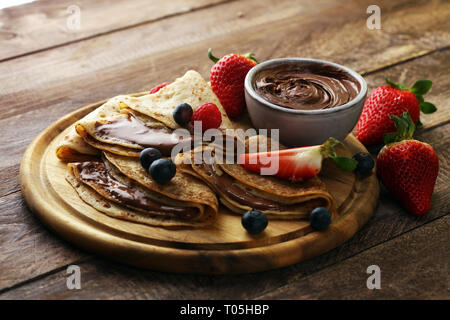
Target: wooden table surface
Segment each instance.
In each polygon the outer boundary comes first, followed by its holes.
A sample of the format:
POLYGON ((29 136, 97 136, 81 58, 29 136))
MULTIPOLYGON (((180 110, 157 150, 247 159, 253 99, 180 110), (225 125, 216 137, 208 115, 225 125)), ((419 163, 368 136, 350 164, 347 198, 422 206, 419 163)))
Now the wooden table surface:
POLYGON ((381 10, 381 29, 368 29, 365 22, 370 15, 366 11, 372 0, 339 1, 245 0, 240 1, 206 0, 137 1, 113 0, 90 1, 81 0, 41 1, 0 9, 0 299, 311 299, 450 298, 449 282, 450 222, 449 163, 450 151, 450 1, 424 1, 420 0, 376 1, 381 10), (143 91, 163 81, 171 81, 189 69, 196 69, 207 79, 212 64, 205 54, 210 46, 217 56, 232 52, 254 52, 260 61, 276 57, 295 56, 325 59, 349 66, 364 75, 370 90, 382 84, 385 77, 410 84, 419 79, 431 79, 434 84, 427 98, 437 106, 437 113, 422 116, 423 127, 415 137, 431 144, 439 155, 440 167, 430 212, 421 218, 406 213, 386 190, 382 190, 378 207, 367 225, 346 243, 326 254, 283 269, 236 276, 208 276, 173 274, 138 269, 115 263, 81 250, 62 240, 44 227, 28 209, 21 193, 18 177, 19 165, 25 149, 35 136, 58 118, 84 105, 119 94, 143 91), (81 268, 81 290, 68 290, 66 284, 68 266, 73 264, 81 268), (368 290, 366 268, 377 264, 381 270, 381 290, 368 290), (80 29, 71 30, 66 22, 73 17, 67 8, 75 3, 80 10, 80 29))

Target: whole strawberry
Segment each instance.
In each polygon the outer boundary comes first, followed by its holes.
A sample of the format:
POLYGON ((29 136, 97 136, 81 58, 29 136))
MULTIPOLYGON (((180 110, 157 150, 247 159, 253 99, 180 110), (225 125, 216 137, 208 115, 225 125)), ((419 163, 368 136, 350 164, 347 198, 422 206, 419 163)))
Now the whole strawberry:
POLYGON ((419 125, 420 111, 426 114, 436 111, 435 106, 429 102, 425 102, 423 97, 430 89, 433 83, 429 80, 418 80, 410 89, 403 84, 396 84, 386 78, 389 85, 376 88, 367 99, 363 108, 362 113, 357 124, 356 137, 365 145, 367 146, 383 142, 383 134, 395 131, 394 121, 389 116, 389 114, 399 116, 408 111, 414 123, 419 125))
POLYGON ((202 130, 203 132, 209 129, 215 129, 219 128, 222 122, 222 116, 216 104, 208 102, 201 105, 195 110, 193 114, 191 119, 191 123, 194 124, 194 122, 201 122, 202 126, 202 130))
POLYGON ((236 54, 229 54, 219 59, 212 55, 211 49, 208 49, 208 57, 216 64, 211 68, 210 79, 211 87, 213 91, 217 96, 230 118, 235 118, 242 114, 245 109, 244 80, 248 71, 258 63, 252 52, 244 55, 236 54))
POLYGON ((406 209, 406 210, 415 215, 422 215, 428 212, 430 208, 431 199, 438 173, 439 164, 437 155, 430 145, 413 139, 412 135, 415 129, 414 123, 407 111, 400 117, 390 115, 398 129, 397 133, 390 133, 385 135, 385 142, 387 143, 380 151, 377 158, 377 174, 385 186, 406 209))

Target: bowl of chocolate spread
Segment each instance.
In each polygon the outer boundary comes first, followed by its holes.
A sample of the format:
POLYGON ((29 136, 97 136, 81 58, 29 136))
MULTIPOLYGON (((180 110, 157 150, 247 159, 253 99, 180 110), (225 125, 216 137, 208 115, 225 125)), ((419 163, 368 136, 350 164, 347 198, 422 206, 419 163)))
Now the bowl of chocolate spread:
POLYGON ((346 67, 327 61, 303 58, 281 58, 266 61, 257 65, 248 72, 245 81, 245 95, 248 112, 254 126, 260 129, 279 129, 280 142, 288 146, 301 146, 321 144, 331 137, 342 140, 349 134, 356 124, 361 113, 367 93, 367 86, 365 80, 356 72, 346 67))

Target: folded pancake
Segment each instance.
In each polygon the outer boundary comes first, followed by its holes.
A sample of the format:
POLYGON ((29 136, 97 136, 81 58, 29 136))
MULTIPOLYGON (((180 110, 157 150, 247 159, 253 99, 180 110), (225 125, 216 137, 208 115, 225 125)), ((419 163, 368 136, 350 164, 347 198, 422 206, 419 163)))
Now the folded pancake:
POLYGON ((81 137, 76 131, 74 126, 72 126, 69 132, 58 145, 56 151, 56 156, 62 161, 67 162, 82 161, 91 160, 95 158, 100 156, 100 151, 87 143, 81 137))
POLYGON ((120 108, 120 100, 125 96, 119 96, 111 99, 94 111, 82 119, 78 121, 75 127, 78 134, 90 145, 98 149, 122 155, 134 157, 138 157, 141 150, 148 147, 153 147, 159 149, 163 155, 168 156, 174 146, 182 142, 190 144, 191 135, 186 129, 182 134, 174 132, 162 123, 150 117, 125 107, 120 108))
POLYGON ((209 186, 218 194, 221 203, 235 213, 242 214, 251 209, 255 209, 265 213, 271 219, 289 219, 306 218, 313 209, 320 206, 328 208, 334 218, 337 214, 335 202, 332 196, 327 190, 325 184, 317 177, 299 182, 293 182, 276 178, 272 176, 266 176, 253 172, 248 171, 238 164, 226 164, 215 161, 208 163, 195 161, 195 153, 202 152, 212 152, 206 147, 201 147, 190 152, 178 155, 175 161, 179 170, 203 180, 209 186))
POLYGON ((82 200, 89 204, 99 211, 113 217, 145 224, 170 228, 187 227, 199 227, 212 224, 217 216, 218 204, 215 194, 207 187, 199 181, 180 172, 169 182, 165 184, 156 184, 144 170, 140 170, 138 161, 132 158, 108 154, 110 158, 121 167, 117 167, 105 157, 100 161, 92 161, 72 163, 68 164, 68 171, 67 179, 75 189, 82 200), (134 171, 133 180, 121 172, 130 172, 126 170, 134 171), (191 192, 185 192, 188 185, 191 192))
POLYGON ((222 115, 222 121, 220 129, 234 128, 219 100, 208 84, 198 72, 190 70, 183 76, 153 94, 149 94, 138 97, 125 96, 121 100, 127 107, 153 118, 163 123, 170 128, 176 129, 181 127, 173 120, 173 112, 176 106, 182 103, 188 103, 194 110, 203 103, 210 102, 216 104, 222 115))

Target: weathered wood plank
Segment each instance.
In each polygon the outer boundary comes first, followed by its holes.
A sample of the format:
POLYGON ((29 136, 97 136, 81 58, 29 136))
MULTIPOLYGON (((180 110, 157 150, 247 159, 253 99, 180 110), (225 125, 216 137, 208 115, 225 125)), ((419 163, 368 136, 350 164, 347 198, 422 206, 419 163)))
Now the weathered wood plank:
MULTIPOLYGON (((370 74, 365 77, 369 87, 369 91, 384 83, 386 77, 396 80, 405 82, 409 84, 418 79, 429 79, 433 80, 433 87, 426 97, 437 106, 438 111, 429 115, 421 114, 421 120, 425 127, 419 131, 438 125, 440 123, 450 120, 450 108, 448 104, 450 100, 450 78, 447 76, 450 71, 450 49, 444 49, 414 60, 399 64, 393 67, 370 74)), ((65 104, 72 102, 66 101, 52 106, 52 114, 47 113, 45 117, 38 111, 28 114, 9 118, 8 120, 0 120, 0 133, 3 138, 5 143, 0 147, 1 152, 9 155, 0 160, 0 169, 2 180, 0 187, 0 197, 4 195, 19 190, 18 172, 20 159, 26 147, 40 130, 44 128, 50 122, 49 117, 55 120, 64 114, 60 109, 66 110, 65 104), (28 123, 27 127, 22 130, 19 136, 15 130, 10 130, 9 127, 20 127, 23 120, 28 123)))
POLYGON ((222 3, 227 0, 187 0, 155 1, 137 0, 139 1, 111 0, 92 1, 80 0, 75 2, 70 0, 46 1, 40 1, 7 8, 0 10, 1 31, 0 36, 0 61, 22 55, 72 42, 121 29, 127 28, 148 22, 156 21, 166 17, 180 14, 222 3), (74 16, 74 11, 69 10, 69 6, 75 6, 79 7, 80 29, 71 29, 68 23, 74 16))
POLYGON ((365 10, 369 1, 349 1, 344 3, 324 2, 304 3, 300 1, 273 1, 265 2, 249 0, 245 3, 233 2, 139 26, 135 28, 109 34, 1 64, 0 69, 0 96, 3 102, 0 111, 3 118, 54 105, 76 97, 78 102, 92 100, 119 93, 134 91, 179 75, 188 68, 198 68, 206 77, 211 64, 205 57, 205 50, 210 46, 216 48, 217 55, 233 50, 242 51, 253 49, 261 59, 284 56, 309 56, 328 59, 343 63, 362 72, 448 45, 450 41, 449 23, 450 9, 448 2, 415 2, 405 1, 394 5, 390 2, 383 3, 384 30, 370 30, 365 27, 365 10), (235 14, 245 5, 253 10, 248 10, 242 19, 235 14), (349 48, 359 47, 350 54, 349 48), (424 37, 423 29, 430 30, 424 37), (439 15, 434 9, 439 8, 439 15))
POLYGON ((448 215, 422 227, 402 235, 386 243, 381 244, 343 262, 329 267, 314 274, 294 281, 287 285, 259 297, 259 299, 446 299, 450 299, 449 276, 449 254, 450 248, 450 219, 448 215), (369 290, 366 285, 367 279, 370 275, 366 273, 367 267, 371 265, 378 265, 381 271, 381 290, 369 290))
MULTIPOLYGON (((189 68, 197 69, 207 76, 210 65, 204 54, 209 46, 217 48, 218 55, 233 50, 244 52, 253 49, 261 59, 290 55, 319 57, 343 63, 360 71, 364 71, 442 47, 448 44, 449 3, 444 1, 424 2, 382 2, 383 29, 371 31, 365 28, 365 9, 370 2, 325 3, 326 7, 313 3, 283 1, 263 2, 250 0, 252 10, 244 10, 242 3, 234 2, 221 5, 219 11, 213 7, 130 29, 9 61, 0 64, 0 100, 0 134, 2 138, 0 153, 7 156, 0 159, 1 177, 7 181, 8 188, 1 189, 3 196, 0 213, 8 206, 12 221, 28 219, 29 213, 21 199, 15 174, 23 151, 36 134, 52 122, 68 112, 88 103, 125 92, 139 91, 163 80, 171 80, 189 68), (358 52, 349 52, 349 47, 358 47, 358 52), (240 11, 245 12, 242 19, 235 14, 240 11), (346 15, 339 15, 336 10, 344 10, 346 15), (354 38, 347 37, 350 31, 354 38), (296 37, 281 36, 290 34, 296 37)), ((330 261, 337 261, 348 253, 359 252, 361 239, 372 243, 385 240, 448 211, 448 199, 440 182, 432 214, 423 220, 407 216, 390 223, 390 216, 402 211, 392 199, 385 195, 375 217, 383 220, 380 237, 376 231, 362 232, 340 249, 318 259, 323 265, 330 261)), ((16 272, 13 280, 7 282, 7 287, 72 262, 75 258, 66 253, 69 257, 53 264, 51 254, 58 254, 63 244, 49 234, 45 235, 52 239, 36 243, 44 248, 46 241, 53 241, 58 244, 43 261, 38 256, 21 264, 14 264, 24 243, 33 238, 32 233, 17 240, 4 242, 3 239, 13 239, 14 229, 5 227, 0 235, 2 246, 8 246, 9 257, 0 268, 1 274, 16 272), (29 263, 31 271, 25 271, 29 263), (10 271, 13 263, 16 270, 10 271)), ((252 281, 256 279, 261 288, 272 288, 298 276, 299 270, 317 270, 316 265, 307 263, 287 270, 286 274, 270 273, 272 279, 264 280, 261 276, 243 278, 252 281)), ((440 128, 427 132, 438 149, 449 148, 444 143, 448 130, 440 128)), ((30 220, 21 227, 47 233, 36 221, 30 220)), ((176 280, 185 279, 184 286, 191 286, 194 281, 178 275, 176 280)), ((197 283, 210 282, 211 278, 196 278, 197 283)), ((252 296, 256 292, 244 292, 242 296, 252 296)), ((430 97, 431 102, 437 92, 435 87, 430 97)), ((225 277, 220 287, 224 288, 228 283, 225 277)), ((231 285, 225 292, 233 291, 231 285)), ((444 92, 442 102, 447 97, 444 92)))
POLYGON ((383 7, 387 30, 369 30, 364 27, 365 15, 360 15, 365 3, 345 2, 338 10, 346 10, 345 19, 335 19, 337 8, 332 6, 315 16, 314 5, 300 4, 290 1, 278 1, 271 6, 272 10, 266 10, 266 4, 252 0, 252 10, 247 12, 244 19, 237 17, 236 12, 241 8, 239 3, 232 2, 220 6, 220 21, 215 17, 218 9, 214 7, 161 21, 156 24, 150 24, 133 29, 115 33, 0 64, 0 100, 0 120, 0 132, 4 140, 0 151, 9 155, 0 159, 0 168, 9 167, 17 164, 25 148, 37 133, 59 117, 85 104, 125 92, 140 91, 161 81, 170 80, 180 75, 188 68, 199 69, 206 77, 211 64, 204 55, 208 46, 218 47, 218 54, 231 50, 246 51, 254 47, 262 60, 272 57, 293 55, 326 58, 343 63, 362 71, 368 68, 383 65, 387 61, 404 58, 421 51, 440 47, 449 43, 449 34, 444 27, 450 20, 446 15, 450 6, 449 2, 442 2, 439 16, 434 17, 436 2, 428 3, 419 2, 388 7, 393 2, 387 2, 383 7), (353 39, 360 49, 350 55, 345 41, 349 30, 353 30, 353 39), (413 32, 419 18, 424 29, 428 29, 433 35, 425 38, 422 31, 413 32), (295 28, 306 31, 297 37, 280 37, 280 34, 296 34, 295 28), (400 48, 408 42, 408 51, 400 49, 396 51, 394 43, 400 48), (24 127, 20 135, 10 127, 24 127), (198 21, 202 21, 204 32, 199 32, 198 21), (405 24, 393 23, 399 18, 402 22, 406 16, 405 24), (406 30, 412 30, 407 37, 403 34, 406 30), (182 30, 173 26, 186 25, 182 30), (429 21, 423 21, 423 16, 429 17, 429 21), (431 15, 421 14, 431 10, 431 15), (323 43, 327 43, 327 49, 323 48, 323 43))
POLYGON ((43 226, 29 211, 20 192, 17 192, 0 198, 0 288, 8 287, 25 280, 32 278, 66 264, 88 255, 73 246, 57 238, 47 230, 43 226))
MULTIPOLYGON (((444 139, 450 132, 450 123, 422 133, 418 138, 431 142, 439 156, 441 167, 433 199, 431 211, 427 215, 420 217, 413 216, 405 212, 385 190, 381 195, 380 204, 368 224, 345 244, 323 255, 286 268, 260 273, 235 276, 202 276, 169 274, 138 269, 98 259, 79 264, 82 271, 82 289, 70 291, 66 287, 66 272, 62 271, 4 293, 0 298, 16 298, 75 299, 79 298, 90 299, 206 299, 214 298, 231 299, 245 299, 257 297, 330 266, 344 261, 348 258, 446 215, 450 212, 450 196, 447 191, 450 174, 450 141, 444 139)), ((436 248, 433 243, 427 248, 436 248)), ((417 288, 422 287, 418 279, 417 288)), ((397 250, 405 250, 402 246, 397 250)))

